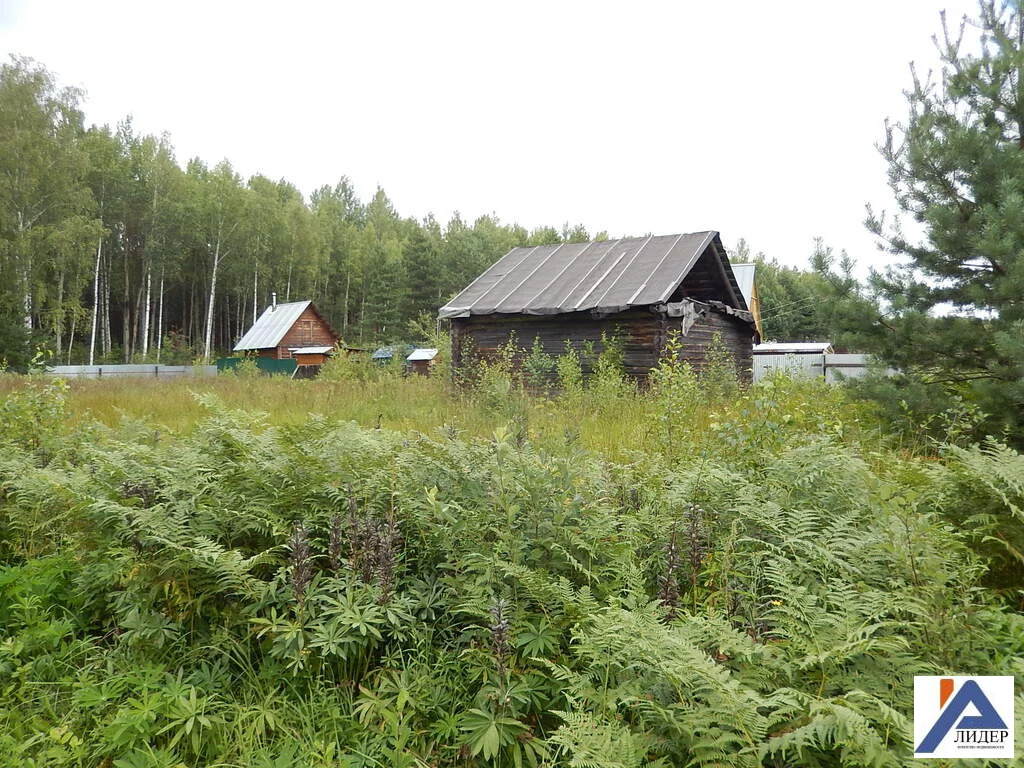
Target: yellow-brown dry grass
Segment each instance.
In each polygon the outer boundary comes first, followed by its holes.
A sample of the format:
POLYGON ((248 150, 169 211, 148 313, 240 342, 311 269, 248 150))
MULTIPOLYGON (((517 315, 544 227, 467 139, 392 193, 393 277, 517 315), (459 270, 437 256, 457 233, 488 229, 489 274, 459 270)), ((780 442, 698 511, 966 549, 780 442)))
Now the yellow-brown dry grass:
MULTIPOLYGON (((789 382, 781 387, 738 391, 728 398, 703 397, 675 414, 666 411, 665 403, 647 393, 624 388, 613 393, 584 390, 572 396, 544 397, 527 395, 513 386, 506 391, 459 390, 440 377, 385 376, 373 381, 316 379, 297 381, 281 377, 221 375, 213 378, 76 380, 68 383, 66 417, 68 428, 94 421, 113 427, 127 420, 172 433, 187 433, 209 412, 203 401, 212 397, 228 408, 263 414, 269 426, 298 426, 314 415, 402 432, 434 433, 441 428, 452 435, 489 437, 499 428, 513 429, 537 446, 564 446, 568 441, 621 461, 635 451, 674 452, 673 445, 687 446, 686 452, 700 451, 704 441, 729 439, 730 423, 761 421, 766 437, 776 424, 798 421, 809 431, 828 431, 842 411, 845 437, 876 442, 875 424, 865 409, 847 401, 837 389, 815 382, 789 382)), ((26 377, 0 376, 0 397, 28 382, 26 377)))

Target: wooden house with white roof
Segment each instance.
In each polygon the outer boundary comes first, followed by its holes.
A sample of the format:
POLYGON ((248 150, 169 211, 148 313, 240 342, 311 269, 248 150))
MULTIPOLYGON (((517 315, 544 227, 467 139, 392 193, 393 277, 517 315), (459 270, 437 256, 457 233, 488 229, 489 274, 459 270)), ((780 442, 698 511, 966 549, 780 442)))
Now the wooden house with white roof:
POLYGON ((311 301, 303 301, 278 304, 275 299, 234 347, 235 353, 248 353, 276 359, 295 359, 299 365, 321 364, 339 341, 340 337, 320 314, 311 301))

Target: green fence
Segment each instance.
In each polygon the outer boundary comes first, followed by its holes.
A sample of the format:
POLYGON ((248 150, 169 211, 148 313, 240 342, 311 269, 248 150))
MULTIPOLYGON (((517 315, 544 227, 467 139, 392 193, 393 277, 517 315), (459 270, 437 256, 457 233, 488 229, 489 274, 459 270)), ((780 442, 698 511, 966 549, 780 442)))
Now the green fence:
POLYGON ((259 372, 269 375, 285 375, 291 377, 294 373, 297 367, 296 361, 292 359, 278 359, 262 357, 254 357, 248 358, 233 357, 229 358, 219 358, 216 364, 218 373, 231 370, 244 361, 251 360, 255 362, 259 372))

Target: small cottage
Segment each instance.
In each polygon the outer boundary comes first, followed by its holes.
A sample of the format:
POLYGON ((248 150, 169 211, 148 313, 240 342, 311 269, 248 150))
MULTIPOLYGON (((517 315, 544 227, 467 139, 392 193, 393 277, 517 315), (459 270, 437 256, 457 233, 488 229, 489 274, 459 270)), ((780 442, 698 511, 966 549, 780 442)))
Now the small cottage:
POLYGON ((704 365, 707 349, 715 337, 732 354, 743 377, 750 378, 753 343, 759 340, 756 324, 716 231, 514 248, 440 309, 439 317, 451 320, 453 368, 458 369, 467 353, 488 359, 512 338, 519 347, 530 348, 536 339, 547 354, 562 355, 567 341, 582 353, 588 346, 600 353, 603 335, 616 337, 623 346, 625 372, 642 382, 659 360, 671 332, 681 333, 683 358, 699 371, 704 365))
POLYGON ((314 358, 322 362, 339 341, 339 337, 317 310, 311 301, 303 301, 278 304, 276 298, 234 347, 235 352, 249 353, 276 359, 294 359, 297 353, 311 361, 303 364, 312 364, 314 358))

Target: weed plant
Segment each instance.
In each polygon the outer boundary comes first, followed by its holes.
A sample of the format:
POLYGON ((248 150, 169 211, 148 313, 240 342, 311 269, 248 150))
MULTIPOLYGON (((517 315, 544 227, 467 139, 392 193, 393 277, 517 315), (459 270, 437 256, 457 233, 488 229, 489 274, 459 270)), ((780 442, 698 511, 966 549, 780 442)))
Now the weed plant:
POLYGON ((1021 675, 1024 643, 1019 587, 1024 501, 1022 456, 1001 445, 944 447, 922 458, 890 448, 873 412, 823 383, 777 378, 748 389, 721 373, 696 375, 674 355, 665 359, 642 392, 625 383, 611 358, 584 382, 576 355, 556 361, 562 391, 529 396, 520 368, 497 361, 479 373, 477 389, 454 389, 439 377, 337 375, 311 381, 224 377, 209 381, 4 381, 0 426, 0 765, 80 767, 277 766, 911 766, 912 676, 953 673, 1021 675))

